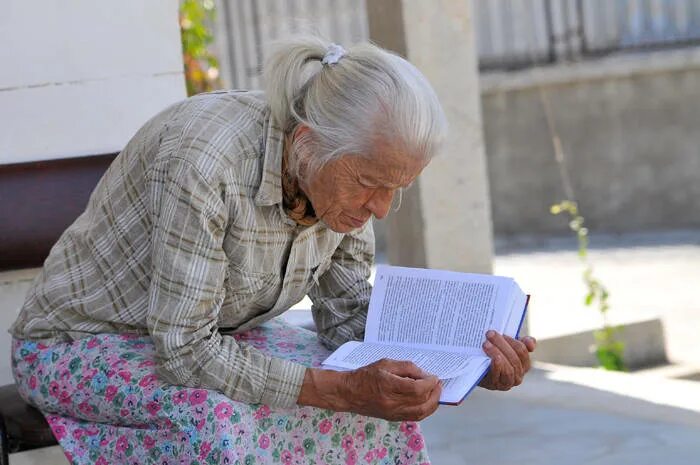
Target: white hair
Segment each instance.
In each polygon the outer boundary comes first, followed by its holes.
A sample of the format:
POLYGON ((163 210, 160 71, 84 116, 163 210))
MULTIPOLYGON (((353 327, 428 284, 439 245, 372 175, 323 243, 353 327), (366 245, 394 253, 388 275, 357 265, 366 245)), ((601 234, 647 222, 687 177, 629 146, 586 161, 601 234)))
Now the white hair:
MULTIPOLYGON (((303 146, 313 154, 307 175, 316 171, 329 161, 347 154, 369 156, 377 139, 396 145, 408 155, 423 158, 427 162, 438 152, 447 132, 446 119, 438 98, 427 80, 416 67, 397 55, 369 43, 360 43, 348 48, 336 64, 321 64, 331 43, 315 35, 293 37, 277 42, 265 63, 263 74, 266 94, 275 123, 289 133, 302 123, 311 129, 310 136, 296 139, 291 153, 295 153, 303 146)), ((290 168, 299 176, 298 167, 294 156, 290 161, 290 168)))

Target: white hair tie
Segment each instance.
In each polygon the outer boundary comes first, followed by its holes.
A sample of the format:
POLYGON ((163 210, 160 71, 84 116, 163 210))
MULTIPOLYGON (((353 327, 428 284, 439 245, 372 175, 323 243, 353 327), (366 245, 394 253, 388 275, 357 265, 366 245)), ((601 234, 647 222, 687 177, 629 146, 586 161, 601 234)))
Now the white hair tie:
POLYGON ((341 46, 337 44, 333 43, 329 45, 329 46, 325 55, 322 60, 321 64, 328 65, 335 64, 346 54, 346 50, 341 46))

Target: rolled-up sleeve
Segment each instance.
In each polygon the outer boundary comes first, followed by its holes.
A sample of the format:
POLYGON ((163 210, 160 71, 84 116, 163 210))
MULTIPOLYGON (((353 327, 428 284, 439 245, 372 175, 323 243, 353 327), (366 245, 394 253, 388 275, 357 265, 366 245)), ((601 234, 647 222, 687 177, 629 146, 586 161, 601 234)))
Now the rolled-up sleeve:
POLYGON ((254 348, 218 331, 217 319, 225 294, 224 282, 228 268, 228 259, 222 246, 228 219, 228 210, 217 183, 209 181, 193 163, 187 159, 171 156, 155 163, 148 181, 152 223, 152 265, 148 304, 147 327, 156 347, 157 373, 164 381, 174 384, 219 390, 232 399, 250 403, 263 403, 277 407, 289 407, 295 405, 300 391, 305 369, 301 364, 269 356, 254 348))
POLYGON ((345 235, 332 257, 330 266, 309 293, 312 303, 312 315, 317 328, 319 341, 329 349, 334 350, 345 342, 364 339, 364 334, 371 289, 369 281, 375 253, 375 246, 372 222, 368 221, 362 228, 345 235))

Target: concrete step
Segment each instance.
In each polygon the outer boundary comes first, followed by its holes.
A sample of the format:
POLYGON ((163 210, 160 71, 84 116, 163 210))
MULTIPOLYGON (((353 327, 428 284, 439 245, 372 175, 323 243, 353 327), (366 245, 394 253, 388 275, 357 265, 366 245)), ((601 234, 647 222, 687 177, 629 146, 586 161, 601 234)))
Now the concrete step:
MULTIPOLYGON (((667 364, 666 346, 662 321, 656 318, 621 325, 620 339, 625 343, 624 361, 630 369, 667 364)), ((594 343, 593 330, 584 331, 548 338, 539 338, 537 348, 533 355, 534 359, 543 362, 565 365, 584 367, 597 367, 598 363, 593 349, 594 343)))
POLYGON ((678 363, 676 364, 668 364, 636 371, 635 373, 644 375, 670 379, 674 379, 700 382, 700 364, 694 363, 678 363))

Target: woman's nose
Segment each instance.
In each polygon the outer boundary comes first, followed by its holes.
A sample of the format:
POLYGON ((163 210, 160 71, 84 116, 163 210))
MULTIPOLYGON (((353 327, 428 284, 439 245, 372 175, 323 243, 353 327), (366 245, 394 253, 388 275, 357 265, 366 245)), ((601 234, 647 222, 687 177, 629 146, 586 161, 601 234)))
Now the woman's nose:
POLYGON ((368 201, 365 206, 377 219, 383 219, 387 215, 391 205, 393 197, 393 191, 388 189, 383 191, 381 190, 376 191, 368 201))

